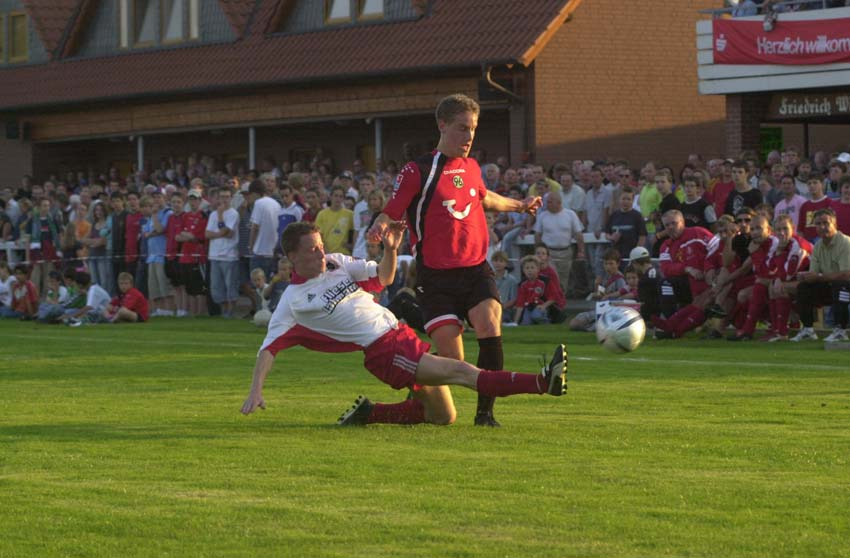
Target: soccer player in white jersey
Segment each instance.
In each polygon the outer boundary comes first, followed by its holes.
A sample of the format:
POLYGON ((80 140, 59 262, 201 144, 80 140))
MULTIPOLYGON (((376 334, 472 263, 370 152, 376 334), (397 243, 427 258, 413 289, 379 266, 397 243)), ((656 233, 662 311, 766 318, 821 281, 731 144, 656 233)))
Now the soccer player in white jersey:
MULTIPOLYGON (((363 350, 365 354, 364 366, 375 376, 395 389, 412 388, 415 384, 428 386, 461 385, 493 397, 523 393, 561 395, 566 391, 566 352, 563 344, 557 347, 549 364, 544 364, 542 374, 523 374, 506 371, 482 370, 465 362, 429 354, 430 345, 422 341, 407 325, 399 323, 391 312, 377 304, 368 290, 377 290, 393 281, 396 269, 397 253, 406 224, 394 221, 383 233, 384 256, 379 264, 356 259, 340 254, 326 254, 318 228, 313 223, 299 222, 288 226, 281 239, 282 249, 293 265, 291 284, 284 293, 270 321, 267 335, 258 353, 250 392, 240 411, 246 415, 266 405, 262 394, 263 385, 279 351, 297 345, 323 352, 346 352, 363 350)), ((414 397, 402 403, 382 405, 361 397, 339 420, 340 425, 364 424, 380 422, 408 424, 426 422, 451 425, 456 414, 446 417, 443 399, 431 400, 431 390, 414 391, 414 397)))

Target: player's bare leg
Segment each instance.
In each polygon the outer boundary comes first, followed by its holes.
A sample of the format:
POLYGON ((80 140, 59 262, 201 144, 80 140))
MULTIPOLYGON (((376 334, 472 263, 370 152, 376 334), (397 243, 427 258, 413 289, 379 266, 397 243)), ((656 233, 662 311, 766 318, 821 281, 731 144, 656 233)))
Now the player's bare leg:
MULTIPOLYGON (((501 332, 502 307, 498 300, 490 298, 481 302, 471 309, 468 314, 469 320, 475 331, 479 346, 479 355, 477 361, 477 366, 482 369, 491 370, 502 370, 504 366, 501 332)), ((499 427, 500 425, 493 415, 493 407, 495 398, 479 394, 476 414, 474 423, 479 426, 499 427)))

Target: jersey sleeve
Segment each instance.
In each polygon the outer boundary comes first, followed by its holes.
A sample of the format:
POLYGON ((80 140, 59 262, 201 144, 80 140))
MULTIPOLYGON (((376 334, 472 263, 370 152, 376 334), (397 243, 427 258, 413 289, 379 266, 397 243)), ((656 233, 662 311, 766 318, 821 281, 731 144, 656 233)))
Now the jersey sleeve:
POLYGON ((397 177, 394 184, 392 197, 382 211, 394 220, 399 220, 403 219, 408 208, 414 199, 421 191, 421 174, 418 165, 414 162, 409 162, 401 171, 397 177))
POLYGON ((369 292, 380 292, 383 288, 378 276, 378 265, 375 261, 370 261, 341 254, 331 254, 326 256, 327 261, 346 272, 361 288, 369 292))
POLYGON ((210 215, 207 221, 206 231, 217 232, 218 226, 218 221, 217 214, 214 212, 210 214, 210 215))

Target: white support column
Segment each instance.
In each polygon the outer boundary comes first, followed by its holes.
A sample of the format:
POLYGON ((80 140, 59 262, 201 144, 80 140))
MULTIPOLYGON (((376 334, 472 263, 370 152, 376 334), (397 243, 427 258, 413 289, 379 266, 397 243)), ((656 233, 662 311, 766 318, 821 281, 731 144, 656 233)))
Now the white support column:
POLYGON ((375 128, 375 153, 376 161, 383 159, 383 122, 382 118, 375 118, 374 122, 375 128))
POLYGON ((144 143, 144 136, 140 135, 136 137, 137 143, 137 167, 139 171, 144 171, 144 162, 145 158, 144 143))
POLYGON ((248 160, 248 165, 249 169, 256 169, 256 131, 254 126, 249 127, 248 133, 249 137, 248 160))

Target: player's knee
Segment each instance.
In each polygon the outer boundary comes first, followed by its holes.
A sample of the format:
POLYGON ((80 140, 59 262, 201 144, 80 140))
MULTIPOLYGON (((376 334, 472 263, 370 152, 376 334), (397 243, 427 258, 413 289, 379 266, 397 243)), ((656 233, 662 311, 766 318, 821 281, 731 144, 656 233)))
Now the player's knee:
POLYGON ((428 422, 432 424, 442 426, 446 426, 450 425, 454 423, 456 419, 456 411, 453 409, 446 409, 439 412, 433 413, 428 418, 428 422))

